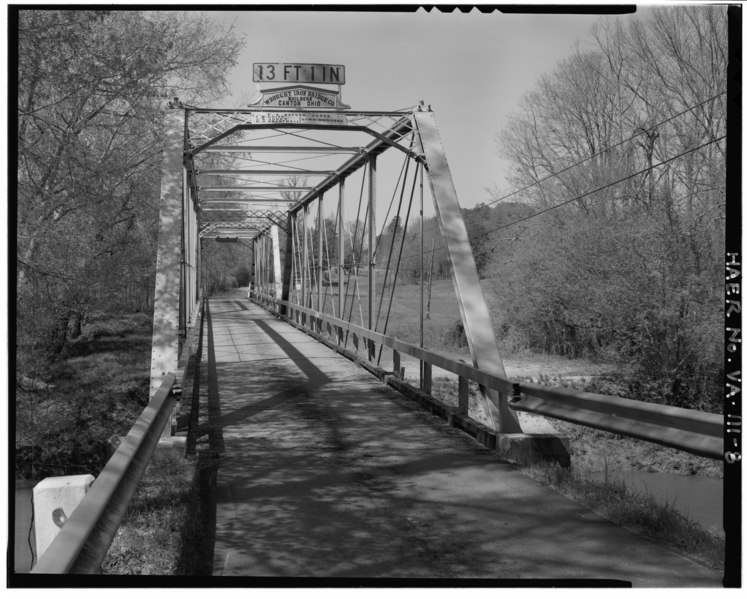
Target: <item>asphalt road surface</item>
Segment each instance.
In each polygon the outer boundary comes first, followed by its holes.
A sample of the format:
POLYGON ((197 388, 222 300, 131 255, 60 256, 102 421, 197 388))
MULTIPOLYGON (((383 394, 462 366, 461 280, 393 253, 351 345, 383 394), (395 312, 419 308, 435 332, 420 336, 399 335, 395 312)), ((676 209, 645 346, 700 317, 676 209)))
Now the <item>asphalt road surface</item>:
POLYGON ((244 295, 229 292, 210 300, 210 318, 205 337, 216 428, 219 453, 215 491, 214 576, 264 577, 470 579, 542 581, 623 581, 646 587, 720 586, 722 574, 621 529, 573 501, 533 481, 464 434, 405 399, 348 360, 249 302, 244 295))

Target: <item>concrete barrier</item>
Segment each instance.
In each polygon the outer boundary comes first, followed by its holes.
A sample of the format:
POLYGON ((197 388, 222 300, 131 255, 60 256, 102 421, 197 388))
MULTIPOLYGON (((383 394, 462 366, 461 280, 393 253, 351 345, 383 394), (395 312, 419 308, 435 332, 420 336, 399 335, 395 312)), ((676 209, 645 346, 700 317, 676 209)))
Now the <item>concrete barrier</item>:
POLYGON ((59 532, 65 522, 83 499, 88 490, 95 480, 94 476, 89 474, 58 477, 49 477, 44 479, 33 488, 33 498, 36 546, 37 559, 42 556, 59 532))

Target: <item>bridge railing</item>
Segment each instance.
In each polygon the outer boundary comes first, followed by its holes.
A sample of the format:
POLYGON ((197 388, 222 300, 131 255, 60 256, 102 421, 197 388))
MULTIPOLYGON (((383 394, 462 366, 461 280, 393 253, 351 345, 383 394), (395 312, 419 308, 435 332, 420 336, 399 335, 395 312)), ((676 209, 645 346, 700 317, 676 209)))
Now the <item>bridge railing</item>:
POLYGON ((94 574, 99 571, 115 535, 125 515, 133 495, 158 445, 159 439, 172 427, 172 419, 177 395, 181 393, 193 348, 201 339, 204 300, 201 296, 197 302, 195 324, 181 349, 176 372, 167 374, 145 408, 96 479, 86 494, 32 570, 31 574, 94 574))
POLYGON ((723 455, 723 430, 724 420, 722 415, 618 397, 543 386, 529 383, 514 383, 439 354, 325 314, 260 293, 253 293, 254 301, 280 317, 280 307, 285 308, 286 314, 282 317, 318 338, 326 330, 330 343, 341 353, 347 352, 339 342, 344 336, 351 335, 355 350, 364 350, 369 360, 375 355, 376 344, 393 349, 393 376, 400 377, 400 353, 422 360, 424 376, 422 388, 428 394, 431 390, 431 368, 435 366, 459 376, 459 393, 457 414, 467 414, 469 381, 513 397, 508 405, 514 410, 530 412, 549 417, 644 440, 713 459, 721 459, 723 455), (332 341, 336 336, 338 343, 332 341))
POLYGON ((175 397, 172 391, 177 377, 172 373, 168 373, 149 403, 98 476, 89 490, 32 570, 31 574, 94 574, 98 572, 115 535, 123 519, 130 501, 157 446, 161 433, 170 422, 175 397))
POLYGON ((721 459, 723 455, 724 419, 722 415, 619 397, 561 388, 554 388, 528 383, 516 383, 514 396, 508 405, 513 409, 537 414, 644 440, 713 459, 721 459))

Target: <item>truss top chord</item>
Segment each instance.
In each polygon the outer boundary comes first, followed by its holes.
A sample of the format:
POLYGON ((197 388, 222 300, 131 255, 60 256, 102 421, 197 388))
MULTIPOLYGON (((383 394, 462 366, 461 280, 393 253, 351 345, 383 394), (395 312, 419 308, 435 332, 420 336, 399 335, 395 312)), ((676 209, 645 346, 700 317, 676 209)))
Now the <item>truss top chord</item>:
POLYGON ((196 169, 196 175, 243 175, 266 176, 328 176, 335 173, 333 170, 315 170, 293 169, 200 169, 196 169))
POLYGON ((224 186, 220 185, 212 185, 208 186, 197 186, 198 191, 250 191, 275 192, 284 192, 307 191, 313 189, 313 187, 307 186, 258 186, 246 185, 242 186, 232 185, 228 185, 224 186))
POLYGON ((327 154, 336 153, 345 153, 358 154, 364 151, 363 147, 314 146, 261 146, 251 145, 247 146, 233 145, 213 145, 203 151, 208 153, 235 152, 262 153, 323 153, 327 154))

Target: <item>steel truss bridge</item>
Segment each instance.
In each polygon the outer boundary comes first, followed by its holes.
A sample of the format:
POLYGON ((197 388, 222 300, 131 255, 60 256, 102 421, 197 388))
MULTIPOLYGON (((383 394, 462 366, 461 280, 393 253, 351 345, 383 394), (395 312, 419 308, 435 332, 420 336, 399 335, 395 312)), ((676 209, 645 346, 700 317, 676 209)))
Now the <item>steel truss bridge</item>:
MULTIPOLYGON (((457 299, 474 366, 505 380, 505 375, 451 175, 433 113, 422 104, 407 111, 355 111, 174 109, 167 119, 168 143, 164 156, 151 387, 154 393, 168 372, 175 372, 180 339, 194 323, 199 295, 201 245, 211 239, 241 239, 253 245, 256 291, 350 322, 360 316, 360 324, 370 331, 385 332, 396 279, 394 260, 398 248, 382 248, 378 243, 377 215, 379 166, 385 152, 399 154, 398 217, 406 226, 418 210, 423 215, 424 183, 426 179, 451 262, 457 299), (337 285, 336 301, 328 301, 322 279, 331 277, 337 285), (385 253, 390 260, 383 280, 377 276, 378 256, 385 253), (324 213, 334 214, 334 240, 327 240, 324 213), (363 174, 361 189, 351 190, 347 183, 356 173, 363 174), (365 288, 366 305, 353 310, 353 303, 359 301, 361 288, 365 288), (356 230, 346 231, 348 221, 354 219, 356 230), (310 237, 314 229, 318 231, 313 249, 310 237), (285 238, 284 248, 280 247, 280 230, 285 238), (353 255, 353 263, 345 263, 345 256, 353 255), (335 265, 325 258, 335 254, 335 265)), ((507 394, 482 387, 484 407, 498 432, 521 432, 516 415, 507 407, 507 394)))
MULTIPOLYGON (((249 110, 189 108, 173 103, 166 117, 166 143, 163 156, 151 374, 151 402, 33 572, 97 572, 161 434, 169 435, 175 400, 189 389, 186 377, 189 362, 201 354, 203 319, 210 307, 203 301, 201 256, 206 244, 229 239, 252 245, 254 280, 251 299, 256 304, 361 365, 499 453, 516 446, 527 455, 557 450, 558 444, 523 434, 516 413, 522 410, 627 435, 716 459, 723 457, 723 416, 620 398, 509 381, 504 370, 446 156, 433 112, 423 104, 407 110, 387 111, 253 109, 249 110), (422 279, 419 340, 400 340, 388 334, 389 317, 402 261, 402 239, 393 234, 387 248, 378 233, 395 215, 405 232, 418 215, 422 225, 426 199, 432 203, 449 257, 452 279, 473 364, 451 359, 423 346, 422 279), (447 407, 430 396, 433 365, 458 376, 458 406, 447 407), (394 165, 388 176, 399 174, 384 223, 377 224, 380 176, 394 165), (480 405, 488 420, 487 427, 470 419, 469 382, 479 385, 480 405), (407 384, 402 378, 401 359, 405 355, 420 362, 419 389, 407 384)), ((423 232, 421 227, 419 269, 424 272, 423 232)))

